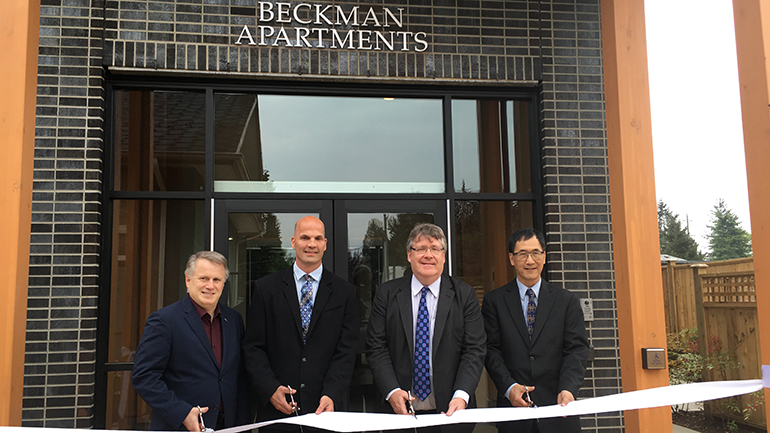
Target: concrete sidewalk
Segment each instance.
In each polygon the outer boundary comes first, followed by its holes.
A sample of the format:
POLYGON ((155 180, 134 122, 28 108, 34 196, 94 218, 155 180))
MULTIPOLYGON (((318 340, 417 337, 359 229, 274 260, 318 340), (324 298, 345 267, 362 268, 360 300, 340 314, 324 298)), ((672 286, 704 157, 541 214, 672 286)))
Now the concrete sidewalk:
POLYGON ((691 429, 674 424, 672 433, 697 433, 696 431, 691 429))

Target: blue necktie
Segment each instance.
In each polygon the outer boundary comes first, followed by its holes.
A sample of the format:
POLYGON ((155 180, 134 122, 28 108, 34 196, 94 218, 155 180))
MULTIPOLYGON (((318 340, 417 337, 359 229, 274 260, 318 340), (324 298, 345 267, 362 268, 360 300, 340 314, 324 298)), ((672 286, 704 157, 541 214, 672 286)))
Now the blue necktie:
POLYGON ((306 343, 307 334, 311 319, 312 311, 312 305, 311 301, 312 291, 312 283, 314 280, 310 275, 306 274, 302 277, 306 280, 301 289, 301 293, 300 312, 303 331, 302 332, 303 343, 306 343))
POLYGON ((415 393, 417 397, 424 401, 431 392, 430 373, 430 319, 426 303, 426 295, 430 289, 423 287, 418 310, 415 338, 414 371, 414 383, 415 393))
POLYGON ((532 337, 536 313, 535 295, 532 289, 530 288, 526 290, 526 294, 529 298, 527 306, 526 315, 526 322, 529 334, 530 340, 532 337))

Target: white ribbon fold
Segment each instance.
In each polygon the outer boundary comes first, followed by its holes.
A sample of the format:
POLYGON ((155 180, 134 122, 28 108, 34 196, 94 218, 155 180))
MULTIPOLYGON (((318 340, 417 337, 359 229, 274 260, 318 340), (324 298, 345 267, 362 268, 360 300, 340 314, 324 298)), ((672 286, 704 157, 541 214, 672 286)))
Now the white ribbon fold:
MULTIPOLYGON (((612 412, 659 407, 725 398, 759 391, 768 386, 761 379, 749 380, 708 382, 667 386, 573 401, 564 407, 557 405, 533 408, 482 408, 457 411, 451 417, 441 414, 417 415, 419 416, 370 413, 346 412, 329 412, 318 415, 309 414, 219 430, 216 433, 237 433, 278 423, 299 425, 319 428, 342 433, 416 428, 459 423, 487 423, 612 412)), ((37 428, 42 433, 72 433, 72 429, 13 427, 0 427, 0 433, 29 433, 37 428)), ((770 370, 770 366, 762 366, 763 373, 770 370)), ((107 430, 89 430, 94 433, 107 430)), ((770 374, 764 374, 766 379, 770 374)))

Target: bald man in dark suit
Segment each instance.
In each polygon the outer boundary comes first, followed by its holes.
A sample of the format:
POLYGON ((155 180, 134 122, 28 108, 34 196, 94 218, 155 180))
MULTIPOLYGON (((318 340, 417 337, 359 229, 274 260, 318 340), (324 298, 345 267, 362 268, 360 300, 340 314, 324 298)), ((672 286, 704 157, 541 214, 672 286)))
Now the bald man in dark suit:
MULTIPOLYGON (((291 242, 296 254, 295 264, 291 267, 262 278, 255 283, 243 347, 247 370, 250 376, 252 388, 258 400, 257 421, 266 421, 291 416, 295 408, 302 414, 344 410, 344 400, 353 372, 358 342, 359 322, 355 286, 322 267, 322 259, 327 243, 324 224, 315 216, 307 216, 297 222, 291 242), (296 405, 290 405, 292 396, 296 405)), ((300 427, 286 424, 274 424, 259 431, 300 431, 300 427)))

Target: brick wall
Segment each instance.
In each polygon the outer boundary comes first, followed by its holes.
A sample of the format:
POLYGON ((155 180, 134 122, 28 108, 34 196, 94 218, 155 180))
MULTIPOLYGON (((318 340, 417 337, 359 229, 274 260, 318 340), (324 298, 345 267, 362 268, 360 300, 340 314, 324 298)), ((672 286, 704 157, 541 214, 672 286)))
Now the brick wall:
MULTIPOLYGON (((609 185, 604 105, 600 15, 599 2, 554 1, 550 12, 544 14, 542 97, 541 103, 546 230, 549 251, 547 268, 552 281, 576 292, 580 298, 592 298, 595 320, 589 323, 588 332, 590 341, 594 346, 595 359, 591 364, 579 396, 583 398, 614 394, 621 391, 616 308, 612 254, 609 185)), ((581 416, 584 429, 595 428, 600 431, 612 431, 620 429, 623 423, 620 413, 607 413, 592 417, 581 416)))
POLYGON ((87 427, 91 425, 94 385, 97 303, 99 286, 98 275, 101 211, 100 197, 102 160, 103 88, 101 59, 103 6, 99 1, 81 0, 44 0, 41 4, 41 14, 31 239, 23 409, 23 426, 66 427, 87 427))

